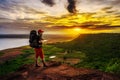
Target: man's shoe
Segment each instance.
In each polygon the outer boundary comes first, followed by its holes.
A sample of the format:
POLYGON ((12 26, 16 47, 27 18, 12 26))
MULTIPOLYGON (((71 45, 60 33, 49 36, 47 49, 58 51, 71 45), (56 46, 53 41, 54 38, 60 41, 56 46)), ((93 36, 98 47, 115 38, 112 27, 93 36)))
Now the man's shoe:
POLYGON ((46 64, 42 67, 48 67, 46 64))
POLYGON ((40 67, 37 63, 35 66, 36 67, 40 67))

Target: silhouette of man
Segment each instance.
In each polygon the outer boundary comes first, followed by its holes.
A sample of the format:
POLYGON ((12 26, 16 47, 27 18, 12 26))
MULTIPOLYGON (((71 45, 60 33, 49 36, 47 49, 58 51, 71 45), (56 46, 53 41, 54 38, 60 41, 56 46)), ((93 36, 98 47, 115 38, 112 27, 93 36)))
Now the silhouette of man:
POLYGON ((36 54, 35 55, 35 66, 38 67, 39 67, 38 62, 38 57, 40 57, 42 61, 44 67, 47 67, 46 63, 45 65, 44 57, 44 53, 42 47, 42 42, 43 38, 42 40, 42 34, 44 31, 43 32, 40 28, 40 30, 38 30, 37 40, 37 44, 40 46, 38 48, 34 48, 36 54))

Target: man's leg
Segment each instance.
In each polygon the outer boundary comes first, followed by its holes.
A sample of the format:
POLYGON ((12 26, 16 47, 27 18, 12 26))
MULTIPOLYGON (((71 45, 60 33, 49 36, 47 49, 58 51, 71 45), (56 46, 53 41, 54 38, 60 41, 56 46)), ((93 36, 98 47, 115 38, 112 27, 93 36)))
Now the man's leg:
POLYGON ((38 67, 39 67, 38 62, 38 57, 36 57, 35 60, 35 66, 38 67))
POLYGON ((44 54, 42 48, 40 48, 40 57, 42 61, 44 67, 48 67, 47 66, 44 59, 44 54))
POLYGON ((39 54, 38 56, 39 52, 38 49, 35 49, 35 66, 38 67, 39 67, 38 62, 38 58, 39 54))

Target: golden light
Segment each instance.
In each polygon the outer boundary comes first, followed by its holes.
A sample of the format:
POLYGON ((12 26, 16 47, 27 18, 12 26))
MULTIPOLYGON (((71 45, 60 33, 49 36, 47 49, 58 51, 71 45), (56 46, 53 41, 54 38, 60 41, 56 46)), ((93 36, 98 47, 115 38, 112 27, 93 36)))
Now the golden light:
POLYGON ((77 28, 73 28, 73 30, 77 32, 81 31, 81 28, 75 27, 77 28))
POLYGON ((63 31, 61 32, 67 36, 73 37, 74 38, 79 35, 80 35, 81 31, 82 32, 84 31, 82 29, 78 27, 73 27, 75 28, 71 28, 62 30, 63 31))
MULTIPOLYGON (((104 14, 102 14, 98 12, 96 13, 80 13, 72 15, 70 14, 64 15, 60 17, 47 17, 42 19, 42 22, 47 23, 51 23, 47 25, 54 26, 66 27, 66 29, 62 29, 61 27, 62 30, 60 32, 69 36, 76 36, 81 34, 94 33, 101 33, 108 32, 112 32, 112 30, 99 30, 99 25, 104 25, 109 24, 111 26, 118 26, 120 21, 120 17, 113 14, 109 14, 108 16, 104 16, 104 14), (88 25, 88 26, 89 27, 95 27, 93 26, 89 26, 89 23, 90 24, 97 25, 98 25, 98 29, 94 30, 93 30, 86 27, 82 28, 78 27, 84 25, 88 25)), ((97 29, 97 26, 96 27, 97 29)))

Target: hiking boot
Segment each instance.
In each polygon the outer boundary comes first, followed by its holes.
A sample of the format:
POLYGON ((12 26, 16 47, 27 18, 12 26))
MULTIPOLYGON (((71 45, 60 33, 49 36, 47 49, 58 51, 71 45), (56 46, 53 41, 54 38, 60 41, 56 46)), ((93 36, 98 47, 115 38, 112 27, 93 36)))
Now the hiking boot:
POLYGON ((37 63, 35 66, 36 67, 40 67, 37 63))
POLYGON ((48 67, 45 63, 43 66, 44 67, 48 67))

